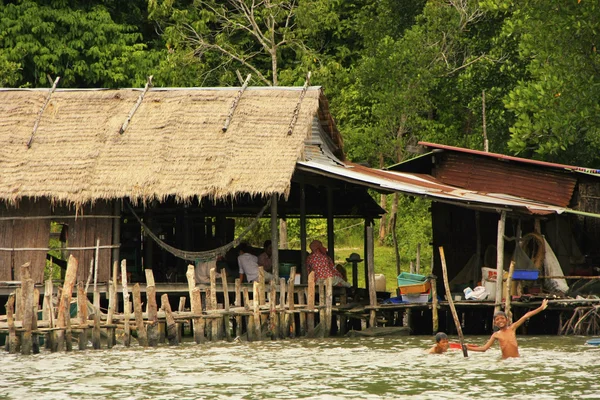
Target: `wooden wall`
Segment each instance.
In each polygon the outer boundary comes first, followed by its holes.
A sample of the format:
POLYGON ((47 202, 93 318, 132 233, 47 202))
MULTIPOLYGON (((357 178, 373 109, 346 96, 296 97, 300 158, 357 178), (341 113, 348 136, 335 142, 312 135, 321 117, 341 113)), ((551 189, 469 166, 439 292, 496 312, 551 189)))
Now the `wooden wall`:
MULTIPOLYGON (((5 203, 0 205, 0 218, 16 218, 0 220, 0 248, 20 249, 19 248, 43 249, 49 247, 50 219, 17 219, 21 217, 50 216, 50 203, 45 199, 27 199, 20 200, 17 206, 12 206, 5 203)), ((20 280, 20 266, 27 262, 31 262, 31 269, 32 277, 35 283, 42 283, 44 279, 44 270, 46 261, 46 251, 41 250, 19 251, 0 250, 0 281, 20 280)))

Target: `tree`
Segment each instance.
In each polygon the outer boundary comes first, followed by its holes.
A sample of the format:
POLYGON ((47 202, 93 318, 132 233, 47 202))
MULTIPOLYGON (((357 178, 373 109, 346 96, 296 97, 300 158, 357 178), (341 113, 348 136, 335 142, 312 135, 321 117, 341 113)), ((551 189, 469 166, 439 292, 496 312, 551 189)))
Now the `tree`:
POLYGON ((36 2, 25 0, 0 4, 0 83, 24 87, 48 86, 47 75, 61 76, 61 87, 80 87, 103 86, 109 87, 139 85, 145 81, 154 59, 145 51, 146 47, 141 41, 142 37, 135 26, 114 22, 107 8, 98 2, 92 3, 61 1, 42 1, 36 2))

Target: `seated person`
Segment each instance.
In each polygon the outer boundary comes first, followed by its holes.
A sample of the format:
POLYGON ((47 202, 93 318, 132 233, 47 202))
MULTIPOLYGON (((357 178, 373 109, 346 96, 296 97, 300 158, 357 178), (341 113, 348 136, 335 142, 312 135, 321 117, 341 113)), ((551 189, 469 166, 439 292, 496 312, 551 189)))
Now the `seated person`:
MULTIPOLYGON (((197 284, 199 283, 206 284, 210 283, 210 270, 214 268, 216 272, 217 270, 217 259, 213 259, 215 260, 203 261, 197 260, 195 267, 195 279, 197 284)), ((216 278, 220 278, 222 276, 217 272, 216 274, 216 278)))
MULTIPOLYGON (((250 246, 246 243, 241 243, 237 248, 239 254, 237 259, 239 267, 240 281, 243 282, 244 280, 244 275, 246 278, 248 283, 258 280, 259 275, 259 271, 258 258, 254 255, 250 253, 250 246)), ((267 272, 264 273, 265 281, 272 279, 272 275, 267 272)))
POLYGON ((349 283, 345 281, 341 273, 336 268, 333 261, 331 259, 327 254, 327 250, 319 240, 313 240, 310 245, 311 253, 306 259, 307 270, 309 274, 314 271, 316 280, 326 279, 332 277, 334 286, 352 287, 349 283))
POLYGON ((265 271, 271 273, 272 271, 272 244, 271 240, 268 240, 264 242, 264 247, 263 245, 264 250, 258 257, 258 265, 263 267, 265 271))

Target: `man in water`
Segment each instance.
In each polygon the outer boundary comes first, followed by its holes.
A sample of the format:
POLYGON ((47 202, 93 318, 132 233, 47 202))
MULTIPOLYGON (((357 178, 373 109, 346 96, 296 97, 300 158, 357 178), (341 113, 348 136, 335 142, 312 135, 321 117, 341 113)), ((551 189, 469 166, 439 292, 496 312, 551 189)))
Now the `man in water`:
POLYGON ((479 352, 484 352, 491 347, 491 346, 497 339, 501 349, 503 359, 514 357, 519 357, 518 346, 516 335, 516 330, 528 319, 546 309, 548 304, 548 300, 544 299, 540 307, 537 308, 528 312, 516 322, 508 326, 508 319, 505 313, 501 311, 496 312, 494 315, 494 324, 498 329, 491 337, 487 343, 483 346, 467 345, 468 350, 479 352))
POLYGON ((428 352, 430 354, 441 354, 447 351, 449 347, 449 344, 447 335, 443 332, 439 332, 435 335, 435 339, 436 343, 428 352))

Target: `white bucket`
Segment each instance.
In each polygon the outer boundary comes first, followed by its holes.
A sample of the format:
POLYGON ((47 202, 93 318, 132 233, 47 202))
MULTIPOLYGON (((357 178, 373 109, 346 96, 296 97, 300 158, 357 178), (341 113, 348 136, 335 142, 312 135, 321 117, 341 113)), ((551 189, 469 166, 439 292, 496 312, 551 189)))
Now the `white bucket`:
POLYGON ((375 287, 377 292, 385 292, 386 290, 386 279, 384 274, 375 274, 375 287))

